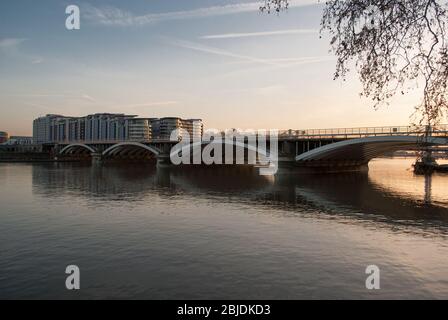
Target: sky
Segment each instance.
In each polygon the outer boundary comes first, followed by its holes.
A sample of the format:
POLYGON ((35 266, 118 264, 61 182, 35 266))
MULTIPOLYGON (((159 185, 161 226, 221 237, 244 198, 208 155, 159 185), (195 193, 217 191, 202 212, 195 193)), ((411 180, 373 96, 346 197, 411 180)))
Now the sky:
POLYGON ((103 112, 116 112, 149 117, 179 116, 186 118, 202 118, 206 128, 297 129, 406 125, 418 100, 416 94, 395 99, 389 106, 374 111, 372 102, 359 96, 361 89, 355 70, 345 80, 333 80, 336 58, 330 51, 328 34, 318 37, 323 6, 316 0, 293 0, 291 8, 280 14, 261 14, 258 9, 261 1, 249 0, 89 0, 83 1, 67 0, 6 0, 0 2, 0 131, 6 131, 13 135, 32 135, 32 119, 50 113, 77 116, 103 112), (65 26, 67 15, 64 11, 68 5, 80 6, 81 30, 67 30, 65 26))

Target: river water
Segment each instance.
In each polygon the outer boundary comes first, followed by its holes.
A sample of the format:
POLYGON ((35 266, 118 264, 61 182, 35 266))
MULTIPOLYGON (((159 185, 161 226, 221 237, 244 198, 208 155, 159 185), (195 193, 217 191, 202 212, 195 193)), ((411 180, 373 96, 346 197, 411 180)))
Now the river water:
POLYGON ((448 175, 437 174, 430 177, 414 176, 411 170, 412 159, 379 159, 371 162, 369 173, 262 177, 243 170, 157 170, 152 166, 133 165, 123 166, 92 166, 77 164, 0 164, 0 298, 54 298, 85 299, 108 298, 179 299, 331 299, 354 298, 368 299, 389 298, 448 298, 448 175), (72 264, 77 265, 81 273, 81 290, 69 292, 65 287, 65 267, 72 264), (365 269, 371 264, 380 268, 380 290, 367 290, 365 269))

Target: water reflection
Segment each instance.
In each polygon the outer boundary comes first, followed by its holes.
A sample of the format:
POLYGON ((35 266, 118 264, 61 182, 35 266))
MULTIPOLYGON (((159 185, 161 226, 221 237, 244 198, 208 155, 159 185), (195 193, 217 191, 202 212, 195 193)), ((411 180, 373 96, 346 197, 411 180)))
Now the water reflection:
POLYGON ((260 176, 250 170, 156 170, 154 166, 86 166, 75 164, 0 165, 0 244, 2 256, 0 260, 0 298, 83 298, 216 299, 362 298, 446 297, 448 293, 446 266, 448 262, 447 230, 448 196, 447 176, 433 175, 431 182, 431 202, 425 203, 425 179, 408 170, 412 162, 404 163, 399 160, 373 161, 369 174, 295 175, 279 176, 274 179, 260 176), (75 295, 64 289, 65 266, 74 263, 82 269, 82 292, 75 295), (375 294, 365 290, 365 267, 371 264, 381 265, 383 289, 375 294))
POLYGON ((432 181, 432 176, 433 175, 427 174, 425 176, 425 191, 424 203, 428 205, 432 204, 431 203, 431 199, 432 181))
MULTIPOLYGON (((48 198, 54 198, 70 196, 83 197, 94 206, 96 201, 149 201, 149 197, 157 196, 168 200, 174 197, 205 199, 213 201, 245 204, 265 210, 267 214, 273 214, 269 209, 283 209, 275 214, 326 219, 337 219, 343 222, 358 222, 377 223, 386 228, 409 227, 440 232, 444 235, 448 229, 448 210, 445 205, 446 193, 440 198, 440 190, 436 192, 434 201, 431 200, 432 177, 417 178, 404 168, 398 170, 394 167, 388 169, 389 162, 385 160, 374 165, 370 173, 360 173, 320 175, 297 175, 279 176, 275 178, 260 176, 248 168, 233 169, 223 168, 186 170, 166 169, 157 169, 153 166, 86 166, 75 164, 34 165, 32 170, 33 184, 33 192, 37 195, 48 198)), ((440 188, 448 177, 436 177, 436 187, 440 188)))
POLYGON ((59 164, 53 164, 37 165, 32 167, 33 185, 33 193, 47 197, 55 197, 62 196, 68 193, 89 198, 93 196, 108 199, 115 199, 120 198, 127 201, 142 199, 147 195, 156 193, 160 195, 172 196, 178 194, 188 192, 194 194, 204 192, 208 195, 245 192, 250 194, 261 191, 272 183, 272 178, 259 176, 252 169, 244 168, 236 170, 223 168, 209 169, 185 170, 157 169, 153 166, 138 165, 128 166, 124 165, 106 166, 93 166, 78 164, 59 164))

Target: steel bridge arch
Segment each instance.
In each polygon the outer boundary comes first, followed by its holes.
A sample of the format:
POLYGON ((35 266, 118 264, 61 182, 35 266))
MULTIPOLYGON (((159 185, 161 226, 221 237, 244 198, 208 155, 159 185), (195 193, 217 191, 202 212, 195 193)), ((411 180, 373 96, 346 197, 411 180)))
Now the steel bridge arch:
POLYGON ((74 143, 66 146, 62 149, 59 152, 60 155, 62 155, 69 151, 70 150, 76 148, 82 148, 88 150, 91 154, 96 153, 98 152, 93 148, 85 144, 78 143, 74 143))
MULTIPOLYGON (((246 150, 250 152, 254 152, 256 156, 257 155, 265 158, 262 160, 269 162, 270 160, 270 152, 266 149, 262 149, 257 147, 250 144, 242 143, 239 141, 231 141, 227 139, 224 139, 216 141, 215 140, 207 141, 203 140, 191 143, 185 144, 180 144, 176 145, 171 149, 170 153, 170 157, 175 155, 179 155, 180 153, 187 152, 191 156, 193 156, 195 151, 199 151, 201 154, 201 160, 203 151, 202 146, 206 146, 217 145, 223 146, 227 145, 232 146, 246 150), (200 146, 199 150, 194 147, 200 146)), ((225 152, 223 149, 223 154, 225 152)))
POLYGON ((296 156, 295 160, 298 162, 303 161, 321 161, 344 160, 354 160, 366 163, 373 159, 386 153, 406 149, 411 149, 423 145, 427 146, 448 145, 448 138, 432 137, 428 137, 424 138, 420 136, 374 136, 372 137, 367 137, 342 141, 326 145, 312 150, 296 156))
POLYGON ((114 145, 106 149, 102 154, 103 158, 109 155, 114 155, 118 152, 119 152, 120 148, 130 146, 134 147, 138 147, 149 151, 156 156, 160 155, 161 151, 155 148, 141 143, 135 142, 122 142, 114 145))

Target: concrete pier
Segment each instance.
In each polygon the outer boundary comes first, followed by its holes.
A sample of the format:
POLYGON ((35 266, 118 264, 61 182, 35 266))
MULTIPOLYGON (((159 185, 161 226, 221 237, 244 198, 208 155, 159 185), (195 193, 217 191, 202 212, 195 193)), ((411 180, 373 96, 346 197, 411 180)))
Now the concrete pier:
POLYGON ((91 154, 92 160, 92 164, 94 165, 98 165, 102 164, 102 154, 100 153, 93 153, 91 154))

